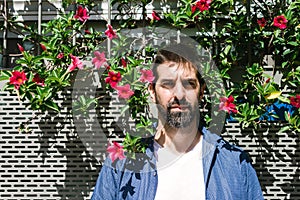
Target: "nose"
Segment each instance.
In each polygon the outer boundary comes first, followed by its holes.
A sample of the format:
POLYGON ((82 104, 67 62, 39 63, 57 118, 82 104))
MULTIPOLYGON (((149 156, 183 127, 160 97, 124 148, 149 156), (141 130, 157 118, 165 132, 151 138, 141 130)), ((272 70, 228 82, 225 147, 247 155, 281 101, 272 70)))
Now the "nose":
POLYGON ((180 100, 178 101, 185 99, 186 92, 184 86, 183 87, 182 83, 177 83, 173 89, 173 94, 174 98, 180 100))

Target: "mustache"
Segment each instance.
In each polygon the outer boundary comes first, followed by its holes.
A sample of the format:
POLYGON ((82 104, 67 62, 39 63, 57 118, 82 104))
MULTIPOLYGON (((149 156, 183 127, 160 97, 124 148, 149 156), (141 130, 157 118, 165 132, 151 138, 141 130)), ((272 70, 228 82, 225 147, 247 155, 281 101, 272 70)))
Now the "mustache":
POLYGON ((167 107, 169 110, 172 106, 176 105, 183 106, 191 108, 192 107, 191 104, 184 99, 182 100, 174 99, 174 100, 170 102, 167 104, 167 107))

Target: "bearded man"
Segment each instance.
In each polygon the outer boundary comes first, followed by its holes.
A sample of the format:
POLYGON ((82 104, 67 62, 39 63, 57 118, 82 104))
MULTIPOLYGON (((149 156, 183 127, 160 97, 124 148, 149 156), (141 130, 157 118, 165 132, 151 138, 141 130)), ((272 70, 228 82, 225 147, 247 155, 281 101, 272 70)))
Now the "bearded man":
POLYGON ((230 144, 217 135, 209 132, 200 122, 199 102, 203 96, 205 85, 196 62, 191 61, 196 55, 192 49, 177 45, 159 51, 154 61, 153 68, 155 79, 149 86, 149 91, 152 101, 157 104, 158 118, 158 124, 156 128, 156 133, 146 152, 146 158, 143 163, 135 164, 127 159, 117 161, 113 163, 108 158, 100 173, 92 198, 94 200, 117 200, 122 199, 139 200, 198 200, 202 199, 233 200, 252 200, 263 199, 261 188, 256 173, 251 164, 248 154, 238 147, 230 144), (134 170, 137 166, 140 170, 134 170))

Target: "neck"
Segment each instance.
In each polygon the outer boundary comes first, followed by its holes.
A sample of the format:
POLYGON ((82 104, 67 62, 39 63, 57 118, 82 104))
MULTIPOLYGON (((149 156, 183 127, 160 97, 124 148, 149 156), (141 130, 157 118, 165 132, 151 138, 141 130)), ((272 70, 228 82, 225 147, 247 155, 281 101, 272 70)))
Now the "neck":
POLYGON ((196 144, 200 141, 201 133, 198 129, 198 122, 197 120, 193 120, 190 125, 190 126, 182 128, 177 128, 171 127, 167 125, 162 126, 160 122, 155 137, 155 139, 162 147, 167 148, 176 154, 179 154, 188 152, 193 149, 196 144))

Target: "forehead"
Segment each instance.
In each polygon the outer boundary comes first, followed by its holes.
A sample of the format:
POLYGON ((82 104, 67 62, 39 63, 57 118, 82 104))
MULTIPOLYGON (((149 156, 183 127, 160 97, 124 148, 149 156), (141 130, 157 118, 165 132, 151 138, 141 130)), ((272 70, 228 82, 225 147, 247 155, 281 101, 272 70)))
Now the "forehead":
POLYGON ((157 66, 157 71, 158 79, 169 79, 178 77, 185 78, 197 78, 197 71, 191 64, 185 63, 167 62, 166 62, 157 66))

